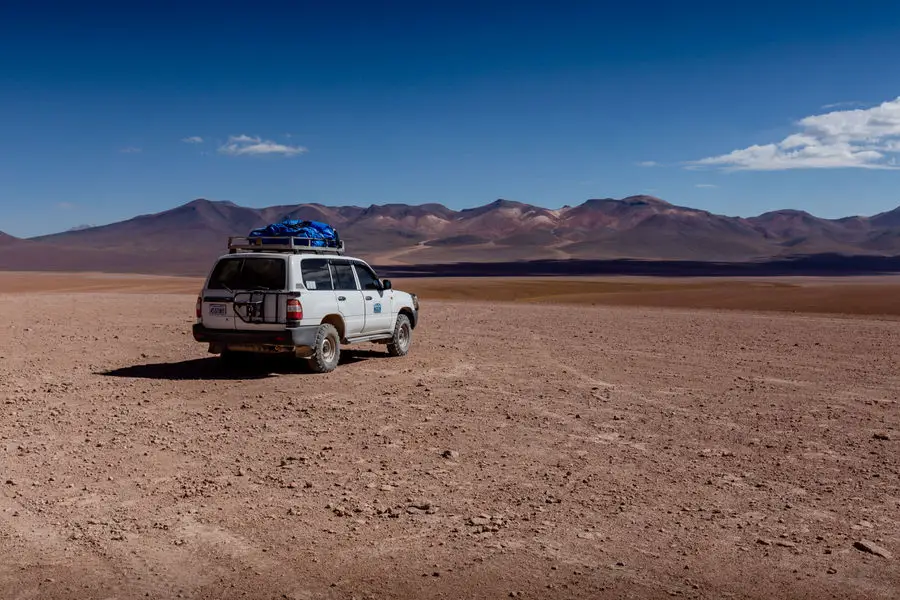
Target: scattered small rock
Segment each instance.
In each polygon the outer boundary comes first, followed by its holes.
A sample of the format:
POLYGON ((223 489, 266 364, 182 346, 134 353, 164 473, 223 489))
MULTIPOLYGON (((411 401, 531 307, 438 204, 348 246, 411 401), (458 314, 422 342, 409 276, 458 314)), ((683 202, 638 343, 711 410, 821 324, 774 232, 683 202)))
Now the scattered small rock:
POLYGON ((506 522, 502 516, 498 515, 493 516, 485 514, 483 514, 470 518, 468 521, 468 525, 473 526, 475 533, 494 533, 499 531, 501 527, 505 526, 506 522))
POLYGON ((432 515, 436 513, 436 507, 428 501, 420 501, 418 502, 411 502, 405 511, 410 514, 425 514, 432 515))
POLYGON ((891 560, 893 556, 889 551, 878 545, 865 539, 854 542, 853 546, 858 550, 891 560))
POLYGON ((790 548, 796 548, 797 544, 793 542, 785 540, 780 540, 776 541, 776 543, 777 547, 778 546, 790 548))
POLYGON ((448 449, 443 452, 441 456, 446 459, 456 460, 459 456, 459 452, 454 450, 450 450, 448 449))
POLYGON ((890 435, 886 433, 875 433, 873 436, 874 439, 879 440, 886 441, 890 441, 891 439, 890 435))

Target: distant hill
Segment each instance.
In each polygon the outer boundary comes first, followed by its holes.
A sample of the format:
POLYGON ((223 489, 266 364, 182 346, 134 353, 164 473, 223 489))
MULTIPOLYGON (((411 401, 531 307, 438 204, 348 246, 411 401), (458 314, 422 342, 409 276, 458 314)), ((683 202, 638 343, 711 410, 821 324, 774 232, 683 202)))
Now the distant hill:
POLYGON ((336 226, 351 253, 381 265, 414 265, 465 262, 505 262, 547 260, 593 260, 628 259, 696 261, 760 261, 818 254, 887 256, 900 255, 900 208, 870 217, 858 216, 829 220, 796 210, 779 210, 748 218, 729 217, 670 203, 651 196, 633 196, 621 199, 590 199, 581 204, 552 210, 502 198, 474 209, 452 210, 440 204, 407 205, 335 206, 304 204, 249 209, 230 202, 198 199, 173 209, 103 226, 84 228, 23 240, 0 234, 0 245, 16 244, 16 253, 0 253, 0 268, 28 270, 97 270, 184 274, 204 274, 212 259, 224 251, 227 235, 246 235, 251 229, 286 218, 321 220, 336 226))

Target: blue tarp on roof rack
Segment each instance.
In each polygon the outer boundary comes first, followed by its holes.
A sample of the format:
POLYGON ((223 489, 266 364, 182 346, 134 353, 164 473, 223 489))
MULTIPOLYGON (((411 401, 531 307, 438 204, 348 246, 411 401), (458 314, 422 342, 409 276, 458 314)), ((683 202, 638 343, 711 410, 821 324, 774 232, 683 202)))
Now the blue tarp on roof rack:
MULTIPOLYGON (((295 245, 308 245, 314 247, 340 247, 340 239, 337 231, 328 224, 316 221, 285 219, 280 222, 271 224, 264 227, 252 230, 248 236, 249 239, 258 238, 295 238, 295 245), (298 244, 297 239, 305 241, 298 244)), ((261 244, 278 243, 278 241, 262 239, 261 244)))

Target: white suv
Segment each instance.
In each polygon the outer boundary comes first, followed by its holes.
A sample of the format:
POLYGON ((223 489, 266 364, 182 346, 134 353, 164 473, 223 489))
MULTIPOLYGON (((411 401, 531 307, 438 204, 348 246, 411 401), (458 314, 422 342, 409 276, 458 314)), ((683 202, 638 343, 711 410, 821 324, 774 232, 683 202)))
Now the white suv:
POLYGON ((390 280, 381 280, 364 260, 343 255, 343 248, 320 248, 296 244, 295 238, 229 238, 229 253, 217 259, 197 300, 194 340, 209 344, 209 353, 220 354, 224 361, 238 361, 241 353, 287 353, 306 360, 313 371, 322 373, 334 370, 339 362, 341 345, 365 342, 386 344, 390 356, 405 356, 409 350, 412 332, 418 321, 419 304, 416 295, 392 289, 390 280))

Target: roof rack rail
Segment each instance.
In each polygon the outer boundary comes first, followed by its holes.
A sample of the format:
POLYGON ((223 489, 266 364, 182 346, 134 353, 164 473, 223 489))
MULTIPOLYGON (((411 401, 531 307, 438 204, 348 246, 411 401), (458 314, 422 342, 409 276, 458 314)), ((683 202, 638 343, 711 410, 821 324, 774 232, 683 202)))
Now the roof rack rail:
POLYGON ((237 236, 229 236, 228 241, 228 249, 230 254, 240 252, 277 252, 323 254, 331 254, 344 255, 344 241, 325 240, 300 236, 259 237, 237 236), (326 246, 317 246, 312 244, 325 242, 326 246))

